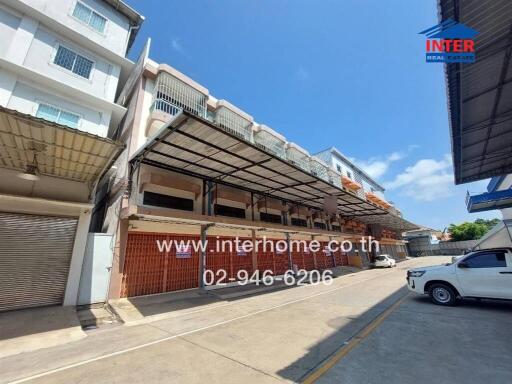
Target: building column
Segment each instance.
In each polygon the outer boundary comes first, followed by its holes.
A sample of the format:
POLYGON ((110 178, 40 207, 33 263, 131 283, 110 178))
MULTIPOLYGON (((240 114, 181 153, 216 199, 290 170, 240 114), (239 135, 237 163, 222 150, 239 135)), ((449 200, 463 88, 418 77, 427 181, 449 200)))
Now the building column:
POLYGON ((293 270, 293 261, 291 252, 290 241, 290 235, 287 231, 285 235, 286 235, 287 251, 289 267, 288 270, 293 270))
POLYGON ((80 279, 87 240, 92 213, 91 209, 81 210, 79 217, 72 253, 67 283, 63 305, 68 306, 75 306, 77 303, 80 279))
MULTIPOLYGON (((337 267, 336 259, 336 255, 334 251, 331 251, 331 254, 333 258, 333 263, 334 267, 337 267)), ((333 242, 333 237, 329 237, 331 243, 332 240, 333 242)), ((341 252, 340 248, 338 251, 339 252, 341 252)), ((332 248, 332 243, 331 246, 332 248)))
POLYGON ((111 276, 108 299, 117 299, 121 297, 123 273, 124 266, 125 254, 127 243, 129 220, 127 219, 119 219, 118 226, 115 236, 115 245, 111 272, 111 276))
MULTIPOLYGON (((317 271, 318 268, 316 254, 316 252, 311 251, 311 248, 310 250, 313 254, 314 263, 314 267, 317 271)), ((315 240, 314 239, 314 235, 311 235, 311 241, 315 240)))
POLYGON ((251 231, 252 242, 253 246, 251 254, 252 260, 253 273, 258 270, 257 252, 256 247, 256 231, 257 230, 253 229, 251 231))
POLYGON ((207 224, 205 225, 201 225, 200 239, 201 243, 201 251, 199 257, 199 287, 202 291, 205 287, 204 279, 204 275, 206 268, 206 262, 207 252, 206 247, 202 246, 206 243, 207 237, 207 229, 215 224, 207 224))

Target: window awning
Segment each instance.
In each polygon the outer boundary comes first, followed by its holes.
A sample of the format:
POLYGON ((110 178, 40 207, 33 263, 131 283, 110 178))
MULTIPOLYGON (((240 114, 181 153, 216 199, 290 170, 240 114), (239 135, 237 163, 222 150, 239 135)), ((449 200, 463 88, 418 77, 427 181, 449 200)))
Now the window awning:
POLYGON ((215 183, 227 185, 268 197, 280 199, 293 205, 297 204, 316 209, 323 209, 325 200, 335 195, 339 213, 347 217, 361 217, 377 215, 388 215, 387 211, 356 196, 308 172, 252 143, 224 130, 209 121, 183 111, 156 133, 131 159, 132 165, 144 164, 200 178, 215 183))
POLYGON ((39 174, 88 183, 95 183, 111 165, 124 148, 123 144, 32 116, 2 107, 0 107, 0 167, 24 171, 30 166, 36 166, 39 174))
POLYGON ((384 215, 372 216, 368 216, 360 218, 360 220, 367 224, 379 224, 389 229, 402 232, 419 229, 421 227, 398 216, 391 213, 388 213, 384 215))
POLYGON ((459 63, 445 64, 448 105, 455 178, 456 184, 466 183, 512 172, 511 150, 512 144, 512 110, 510 104, 512 97, 512 72, 511 49, 512 3, 508 1, 485 0, 477 1, 438 0, 438 8, 441 21, 453 19, 478 31, 475 39, 476 59, 474 63, 459 63))

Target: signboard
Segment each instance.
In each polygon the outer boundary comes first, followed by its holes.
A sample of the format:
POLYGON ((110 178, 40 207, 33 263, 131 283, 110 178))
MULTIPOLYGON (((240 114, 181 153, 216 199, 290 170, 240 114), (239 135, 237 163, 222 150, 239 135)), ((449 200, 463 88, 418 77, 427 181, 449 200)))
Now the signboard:
POLYGON ((185 246, 178 246, 177 249, 176 254, 176 258, 191 258, 192 255, 191 246, 189 245, 185 246))

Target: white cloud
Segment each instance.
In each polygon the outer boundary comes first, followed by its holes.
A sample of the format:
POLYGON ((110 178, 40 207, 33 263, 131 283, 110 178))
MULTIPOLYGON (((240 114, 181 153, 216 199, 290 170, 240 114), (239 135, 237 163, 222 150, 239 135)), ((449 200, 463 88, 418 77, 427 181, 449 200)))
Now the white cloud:
POLYGON ((380 158, 376 157, 366 160, 350 159, 355 163, 363 169, 369 175, 373 178, 377 179, 383 176, 388 170, 391 164, 404 158, 406 156, 402 153, 398 152, 393 152, 384 158, 380 158))
POLYGON ((172 38, 171 41, 171 46, 173 50, 177 52, 182 53, 184 52, 183 47, 178 38, 172 38))
POLYGON ((304 67, 300 66, 295 72, 295 76, 298 80, 303 81, 307 80, 308 79, 310 75, 309 73, 304 67))
POLYGON ((392 190, 398 190, 405 195, 420 201, 432 201, 439 198, 451 196, 455 193, 453 178, 451 156, 448 154, 439 160, 429 159, 422 159, 418 161, 413 165, 408 167, 391 181, 384 184, 385 188, 392 190))

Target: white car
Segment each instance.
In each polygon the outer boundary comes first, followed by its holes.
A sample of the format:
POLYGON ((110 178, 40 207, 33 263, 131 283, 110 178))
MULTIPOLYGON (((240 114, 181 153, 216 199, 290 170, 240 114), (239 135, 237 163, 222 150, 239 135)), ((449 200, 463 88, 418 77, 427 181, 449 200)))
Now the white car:
POLYGON ((387 267, 391 268, 396 266, 396 262, 393 258, 386 254, 382 254, 380 255, 375 257, 374 267, 387 267))
POLYGON ((475 251, 454 260, 449 264, 411 269, 407 273, 407 283, 409 290, 421 294, 428 294, 434 304, 448 306, 455 305, 457 298, 480 298, 512 300, 512 248, 495 248, 475 251))

